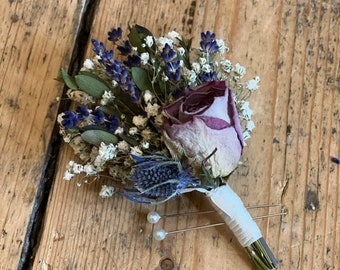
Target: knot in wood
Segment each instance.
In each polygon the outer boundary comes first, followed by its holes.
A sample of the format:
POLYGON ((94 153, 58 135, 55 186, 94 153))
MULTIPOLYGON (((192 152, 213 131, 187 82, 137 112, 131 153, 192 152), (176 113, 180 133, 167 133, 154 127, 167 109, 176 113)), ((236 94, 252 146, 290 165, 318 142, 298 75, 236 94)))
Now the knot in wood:
POLYGON ((168 257, 161 259, 160 264, 160 268, 163 270, 170 270, 174 269, 175 264, 174 263, 172 259, 168 257))

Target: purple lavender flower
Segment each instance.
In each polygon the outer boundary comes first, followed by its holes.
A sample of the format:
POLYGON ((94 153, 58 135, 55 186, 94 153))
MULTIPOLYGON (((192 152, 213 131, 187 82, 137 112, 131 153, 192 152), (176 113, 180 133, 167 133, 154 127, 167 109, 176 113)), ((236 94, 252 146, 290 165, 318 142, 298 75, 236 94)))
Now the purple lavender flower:
POLYGON ((108 51, 105 46, 103 42, 98 42, 97 40, 93 39, 92 38, 92 43, 94 47, 93 49, 94 53, 100 57, 99 62, 106 66, 106 63, 112 61, 114 56, 114 54, 113 50, 108 51))
POLYGON ((87 118, 89 115, 90 114, 88 110, 87 106, 83 105, 84 106, 77 106, 76 111, 78 120, 81 121, 87 118))
POLYGON ((168 43, 166 43, 161 54, 161 56, 165 62, 170 62, 174 60, 177 56, 176 52, 174 51, 168 43))
POLYGON ((105 124, 107 129, 111 132, 114 132, 118 127, 120 122, 118 117, 114 116, 115 115, 110 115, 107 120, 105 124))
POLYGON ((166 63, 166 76, 171 80, 179 81, 181 76, 180 69, 180 61, 173 61, 175 62, 170 62, 166 63))
POLYGON ((123 46, 117 46, 117 48, 121 53, 123 55, 127 55, 131 53, 131 45, 129 41, 127 40, 125 41, 123 46))
POLYGON ((113 42, 114 43, 121 39, 122 35, 122 30, 119 26, 118 28, 112 28, 111 31, 108 32, 108 40, 113 42))
MULTIPOLYGON (((93 39, 92 42, 94 46, 93 50, 100 58, 98 61, 105 66, 105 69, 112 79, 116 81, 124 92, 129 93, 130 97, 133 102, 138 102, 140 96, 139 89, 137 88, 129 77, 129 70, 125 64, 113 59, 114 55, 113 51, 107 51, 104 44, 93 39)), ((131 47, 130 42, 126 41, 124 46, 117 46, 123 54, 128 53, 129 49, 131 52, 131 47)), ((130 66, 135 66, 140 64, 140 59, 138 55, 136 60, 132 55, 128 60, 127 66, 132 65, 130 66)))
POLYGON ((103 53, 107 52, 106 51, 106 48, 103 42, 98 42, 97 40, 93 39, 92 38, 92 43, 94 47, 93 49, 94 53, 101 57, 103 53))
POLYGON ((75 113, 70 111, 65 111, 62 117, 64 119, 61 122, 62 125, 64 126, 65 130, 68 130, 77 126, 78 122, 78 118, 76 114, 75 113))
POLYGON ((134 170, 130 180, 134 183, 134 188, 126 191, 128 192, 122 195, 135 202, 149 204, 155 204, 162 203, 182 193, 183 189, 188 187, 197 186, 199 183, 197 179, 192 176, 185 170, 181 166, 180 162, 172 160, 162 155, 156 155, 145 157, 132 156, 136 163, 136 164, 133 168, 134 170))
POLYGON ((93 114, 93 122, 96 124, 102 124, 104 122, 105 118, 104 113, 100 110, 97 109, 91 112, 92 116, 93 114))
POLYGON ((123 66, 122 63, 116 60, 114 60, 107 63, 106 64, 106 71, 110 74, 112 79, 118 81, 121 76, 122 70, 123 70, 123 66))
POLYGON ((130 68, 132 67, 136 67, 140 66, 141 62, 141 58, 137 55, 128 55, 127 59, 128 60, 123 62, 123 63, 130 68))
POLYGON ((212 72, 204 72, 199 75, 200 80, 203 82, 209 82, 216 81, 217 79, 217 73, 214 71, 210 71, 212 72))
POLYGON ((202 32, 201 35, 201 39, 200 46, 202 51, 206 53, 212 54, 216 53, 219 49, 219 47, 216 40, 215 39, 215 35, 214 33, 210 33, 210 31, 205 32, 207 33, 202 32))

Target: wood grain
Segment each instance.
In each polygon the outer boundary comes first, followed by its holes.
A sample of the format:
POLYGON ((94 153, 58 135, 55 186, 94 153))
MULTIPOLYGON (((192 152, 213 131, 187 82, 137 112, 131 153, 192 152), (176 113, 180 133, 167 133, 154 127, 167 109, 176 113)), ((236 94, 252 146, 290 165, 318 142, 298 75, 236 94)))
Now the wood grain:
POLYGON ((18 265, 26 231, 37 189, 41 176, 52 129, 54 125, 58 104, 56 97, 61 94, 62 86, 57 84, 54 79, 58 76, 60 65, 67 65, 70 60, 70 56, 82 9, 81 0, 77 3, 68 0, 62 3, 50 1, 2 1, 0 7, 1 20, 0 33, 0 145, 1 152, 0 165, 1 176, 0 181, 0 269, 15 269, 18 265))
MULTIPOLYGON (((243 161, 246 166, 238 170, 231 178, 230 184, 247 205, 280 204, 289 212, 285 217, 257 220, 258 225, 280 264, 280 269, 340 269, 340 239, 339 166, 330 161, 330 156, 340 156, 340 48, 340 4, 338 0, 320 1, 277 1, 183 0, 164 1, 152 0, 101 0, 99 4, 90 36, 99 40, 105 40, 107 31, 112 27, 120 26, 125 30, 128 23, 146 25, 157 37, 175 29, 183 35, 194 37, 193 43, 197 46, 201 31, 211 30, 226 41, 231 50, 229 59, 246 66, 248 79, 257 74, 261 77, 260 90, 251 97, 251 106, 255 113, 256 129, 244 152, 243 161)), ((171 230, 212 223, 221 221, 217 215, 181 217, 164 220, 154 227, 145 221, 147 212, 155 209, 162 214, 212 209, 203 196, 195 193, 186 195, 154 208, 134 204, 118 196, 104 200, 98 196, 101 184, 110 183, 107 179, 78 187, 77 182, 82 182, 81 178, 68 182, 62 179, 65 167, 70 159, 76 159, 69 147, 64 145, 59 161, 58 171, 47 208, 41 236, 32 269, 142 269, 187 269, 204 270, 253 269, 248 258, 228 229, 221 227, 170 235, 162 243, 152 240, 152 231, 159 226, 171 230)), ((49 79, 55 77, 60 65, 67 65, 75 29, 69 25, 80 17, 75 2, 67 10, 60 2, 56 8, 46 4, 34 14, 32 6, 15 2, 6 5, 2 13, 7 18, 1 27, 0 36, 4 41, 0 70, 2 76, 0 117, 1 127, 5 134, 0 136, 2 155, 0 167, 4 173, 0 194, 2 201, 0 219, 3 229, 0 239, 2 256, 7 264, 0 269, 12 269, 18 259, 30 209, 54 119, 47 117, 48 106, 59 93, 61 88, 49 79), (28 36, 28 43, 21 43, 28 29, 34 29, 35 33, 28 36), (26 24, 29 17, 37 22, 30 28, 26 24), (25 120, 29 132, 23 132, 21 123, 25 120), (25 190, 31 190, 25 198, 25 190)), ((273 209, 261 209, 250 212, 255 216, 272 213, 273 209)), ((90 45, 86 55, 91 56, 90 45)))
POLYGON ((339 201, 339 169, 330 162, 330 156, 339 154, 339 129, 340 125, 339 106, 339 5, 337 1, 323 2, 309 1, 311 2, 298 1, 294 9, 290 6, 284 7, 282 25, 281 50, 278 92, 277 110, 283 106, 286 108, 283 115, 277 114, 278 123, 283 123, 274 130, 274 136, 277 142, 273 155, 276 165, 273 169, 273 173, 279 186, 283 186, 282 200, 289 211, 289 215, 283 219, 280 232, 279 256, 287 268, 296 269, 339 269, 339 262, 339 201), (274 171, 277 166, 283 170, 278 176, 274 171), (290 21, 294 22, 294 28, 288 27, 290 21))

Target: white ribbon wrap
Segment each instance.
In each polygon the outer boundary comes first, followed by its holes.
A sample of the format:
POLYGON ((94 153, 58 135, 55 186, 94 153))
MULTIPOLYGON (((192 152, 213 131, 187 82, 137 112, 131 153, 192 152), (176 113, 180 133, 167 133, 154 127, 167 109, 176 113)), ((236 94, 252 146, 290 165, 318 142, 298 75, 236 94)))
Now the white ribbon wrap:
POLYGON ((250 246, 254 242, 261 238, 262 236, 261 232, 255 222, 252 218, 247 210, 244 206, 242 201, 239 197, 228 185, 225 185, 214 189, 206 193, 210 200, 211 200, 212 204, 222 217, 227 225, 231 229, 242 246, 245 247, 250 246))

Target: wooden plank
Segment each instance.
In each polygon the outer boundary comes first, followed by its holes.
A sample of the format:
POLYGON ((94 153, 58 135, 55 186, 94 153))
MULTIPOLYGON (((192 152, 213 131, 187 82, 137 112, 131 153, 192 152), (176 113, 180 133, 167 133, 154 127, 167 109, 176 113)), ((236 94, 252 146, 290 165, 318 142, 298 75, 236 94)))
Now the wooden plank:
POLYGON ((327 2, 299 1, 294 3, 295 9, 290 5, 284 6, 281 33, 281 44, 282 52, 279 61, 280 68, 278 80, 277 95, 277 108, 281 107, 283 102, 287 105, 283 114, 277 114, 275 124, 274 137, 277 143, 273 154, 275 165, 272 169, 277 183, 283 187, 282 200, 289 211, 289 215, 283 219, 279 239, 280 243, 279 252, 279 257, 286 268, 297 269, 339 269, 339 244, 333 240, 339 238, 339 222, 337 218, 339 214, 339 169, 330 162, 330 155, 339 155, 339 83, 335 81, 339 74, 339 12, 336 2, 327 2), (277 168, 283 171, 279 174, 275 173, 277 168), (295 26, 292 28, 290 22, 295 26))
POLYGON ((62 86, 54 80, 58 75, 60 65, 67 65, 70 60, 73 44, 82 10, 82 1, 59 1, 2 1, 0 8, 1 19, 0 34, 0 133, 0 147, 1 151, 0 164, 1 177, 0 186, 0 255, 1 259, 0 269, 16 269, 19 261, 25 235, 33 204, 43 168, 46 153, 58 107, 56 97, 61 94, 62 86))
MULTIPOLYGON (((257 1, 126 1, 101 1, 93 27, 92 36, 100 40, 105 40, 107 30, 114 26, 126 27, 127 23, 136 23, 146 26, 157 36, 174 29, 182 34, 194 36, 194 44, 198 44, 200 31, 213 29, 219 37, 225 37, 231 50, 231 61, 238 61, 246 67, 249 74, 258 74, 261 78, 261 90, 251 97, 257 128, 246 148, 243 159, 247 166, 238 170, 232 177, 231 184, 247 205, 257 205, 280 202, 288 211, 287 217, 258 220, 259 226, 280 263, 280 269, 338 269, 340 249, 339 238, 339 167, 330 162, 330 155, 339 155, 339 115, 339 6, 337 1, 322 2, 314 1, 277 1, 273 2, 257 1)), ((60 162, 60 166, 47 211, 42 237, 33 267, 49 266, 56 269, 253 269, 247 257, 227 228, 219 227, 172 235, 162 242, 153 241, 151 235, 154 228, 145 222, 145 216, 152 208, 134 204, 117 196, 107 201, 96 196, 102 183, 97 182, 78 188, 76 184, 81 178, 70 183, 62 180, 64 169, 69 160, 75 158, 68 147, 64 147, 60 162)), ((171 201, 155 209, 163 214, 212 209, 200 194, 192 194, 171 201)), ((183 217, 164 220, 159 224, 169 230, 200 225, 219 221, 218 216, 183 217)), ((268 208, 252 212, 254 216, 270 213, 268 208)))

